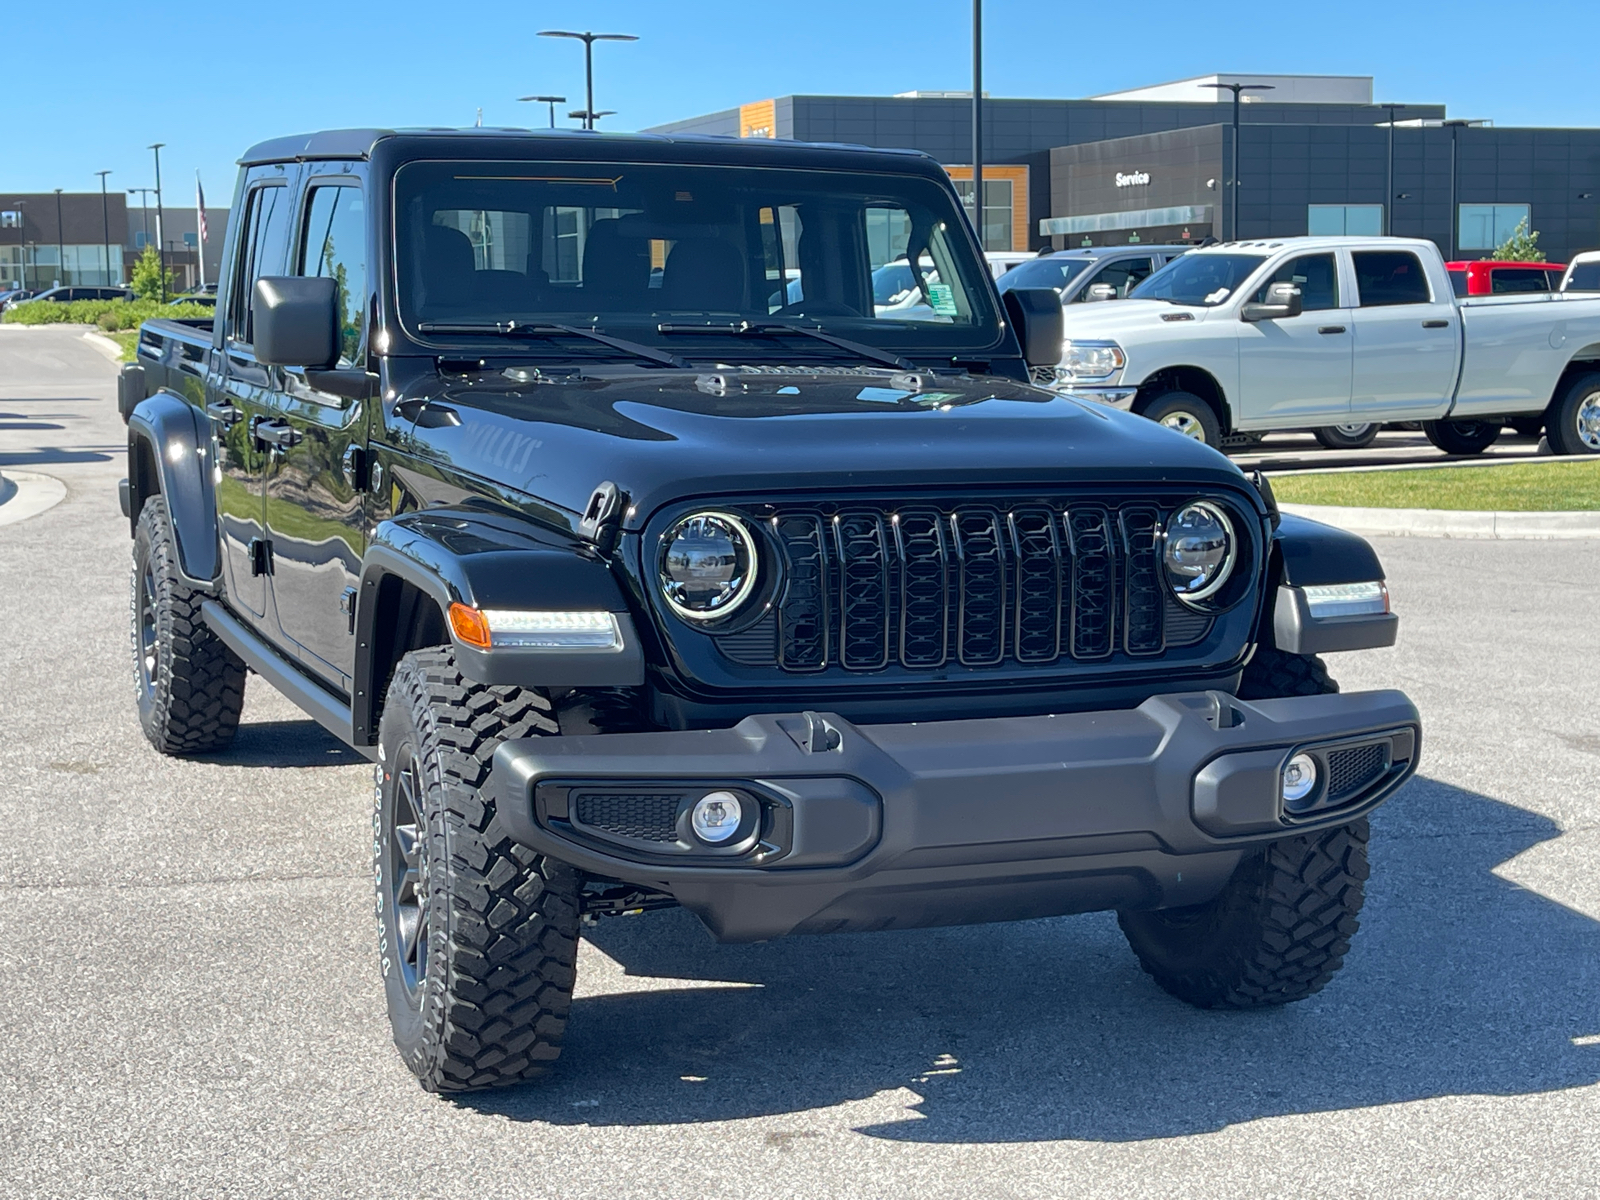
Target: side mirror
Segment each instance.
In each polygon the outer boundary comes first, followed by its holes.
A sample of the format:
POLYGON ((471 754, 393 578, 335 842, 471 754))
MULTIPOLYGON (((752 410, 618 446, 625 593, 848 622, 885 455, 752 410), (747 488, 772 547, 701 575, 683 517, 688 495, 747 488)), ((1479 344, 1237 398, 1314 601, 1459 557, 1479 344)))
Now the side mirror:
POLYGON ((338 361, 336 282, 331 278, 283 277, 263 277, 256 281, 251 295, 254 355, 260 364, 318 370, 331 368, 338 361))
POLYGON ((1297 317, 1303 313, 1303 300, 1301 289, 1293 283, 1281 282, 1269 284, 1266 303, 1251 302, 1242 306, 1240 313, 1242 321, 1251 322, 1297 317))
POLYGON ((1012 324, 1022 348, 1024 359, 1029 367, 1055 367, 1061 361, 1063 336, 1063 308, 1057 292, 1050 288, 1019 288, 1006 291, 1002 297, 1007 318, 1012 324))
POLYGON ((1115 286, 1108 284, 1101 283, 1092 285, 1087 289, 1086 300, 1093 302, 1114 300, 1118 298, 1118 293, 1115 286))

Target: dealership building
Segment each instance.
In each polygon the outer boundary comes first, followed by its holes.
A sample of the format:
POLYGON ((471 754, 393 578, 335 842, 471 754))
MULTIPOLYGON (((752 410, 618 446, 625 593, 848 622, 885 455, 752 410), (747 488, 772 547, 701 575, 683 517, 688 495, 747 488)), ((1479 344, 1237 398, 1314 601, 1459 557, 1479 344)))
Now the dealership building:
POLYGON ((123 192, 20 193, 0 190, 0 291, 15 286, 38 289, 61 285, 126 285, 132 266, 147 246, 160 244, 178 291, 200 283, 203 253, 204 280, 216 281, 229 212, 226 206, 207 207, 205 236, 202 240, 196 207, 163 205, 159 211, 151 196, 143 193, 135 203, 123 192))
MULTIPOLYGON (((1083 99, 984 99, 984 240, 987 249, 1009 250, 1341 233, 1416 236, 1433 239, 1447 257, 1484 258, 1527 218, 1546 257, 1565 262, 1577 251, 1600 247, 1600 129, 1499 128, 1487 119, 1452 119, 1440 103, 1374 103, 1372 77, 1218 74, 1083 99), (1241 92, 1236 148, 1231 83, 1258 89, 1241 92), (1233 190, 1236 149, 1239 185, 1233 190)), ((889 97, 787 96, 659 126, 653 132, 699 133, 918 149, 942 163, 971 205, 971 94, 915 92, 889 97)))

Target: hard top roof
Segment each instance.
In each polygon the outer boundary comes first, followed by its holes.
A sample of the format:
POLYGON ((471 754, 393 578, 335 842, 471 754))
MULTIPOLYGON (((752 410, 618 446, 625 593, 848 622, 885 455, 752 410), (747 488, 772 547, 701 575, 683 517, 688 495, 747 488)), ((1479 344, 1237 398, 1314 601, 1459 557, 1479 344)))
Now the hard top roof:
POLYGON ((694 134, 619 133, 566 129, 471 127, 463 128, 357 129, 330 130, 269 139, 249 148, 238 160, 241 167, 280 162, 371 158, 381 142, 396 140, 432 153, 522 157, 532 149, 564 159, 615 160, 624 154, 645 152, 648 157, 691 162, 709 151, 717 162, 728 162, 730 154, 768 164, 784 160, 816 166, 822 160, 838 158, 840 166, 866 167, 872 159, 879 167, 924 169, 937 163, 921 151, 877 148, 841 143, 806 143, 786 139, 742 138, 694 134))

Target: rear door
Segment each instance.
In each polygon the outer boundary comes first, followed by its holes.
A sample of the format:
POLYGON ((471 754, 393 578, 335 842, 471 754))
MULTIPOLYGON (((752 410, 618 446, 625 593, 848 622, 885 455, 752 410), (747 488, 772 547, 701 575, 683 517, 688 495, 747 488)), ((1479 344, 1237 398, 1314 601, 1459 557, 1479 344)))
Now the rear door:
POLYGON ((1303 312, 1299 317, 1240 323, 1239 344, 1240 400, 1240 421, 1246 428, 1299 428, 1346 423, 1351 400, 1353 355, 1352 314, 1340 280, 1339 265, 1334 251, 1291 257, 1264 279, 1249 300, 1265 303, 1270 284, 1290 281, 1301 289, 1303 312))
POLYGON ((1350 255, 1356 288, 1354 378, 1351 412, 1355 420, 1411 420, 1436 418, 1449 407, 1458 370, 1461 319, 1453 295, 1436 295, 1418 255, 1409 249, 1353 250, 1350 255))
POLYGON ((340 313, 341 360, 333 371, 280 370, 269 423, 259 430, 269 445, 266 479, 266 522, 273 549, 273 604, 283 639, 308 667, 347 690, 353 667, 353 632, 350 612, 365 546, 363 487, 369 398, 375 395, 376 377, 367 374, 368 254, 368 209, 363 190, 364 173, 354 166, 336 174, 312 174, 298 211, 289 274, 335 279, 340 313))
POLYGON ((208 389, 208 410, 218 442, 217 502, 230 602, 240 616, 261 624, 267 611, 266 572, 271 569, 263 517, 265 449, 255 436, 257 424, 270 417, 272 371, 256 362, 252 349, 251 295, 256 278, 283 274, 290 226, 291 179, 288 167, 253 167, 246 179, 242 207, 244 225, 234 253, 218 381, 208 389))

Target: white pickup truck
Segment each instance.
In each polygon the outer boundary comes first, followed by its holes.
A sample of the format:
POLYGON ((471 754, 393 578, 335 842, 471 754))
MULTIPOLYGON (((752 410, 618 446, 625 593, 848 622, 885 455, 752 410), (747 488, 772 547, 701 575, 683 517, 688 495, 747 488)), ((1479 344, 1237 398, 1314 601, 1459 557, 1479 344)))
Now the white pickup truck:
POLYGON ((1439 249, 1430 241, 1396 238, 1300 237, 1221 244, 1192 251, 1148 277, 1122 302, 1071 306, 1065 317, 1063 358, 1053 380, 1056 389, 1134 411, 1216 446, 1241 433, 1314 428, 1328 445, 1359 445, 1380 422, 1422 421, 1430 442, 1451 454, 1479 453, 1494 441, 1507 419, 1538 420, 1556 454, 1600 453, 1600 296, 1571 293, 1455 298, 1439 249))

